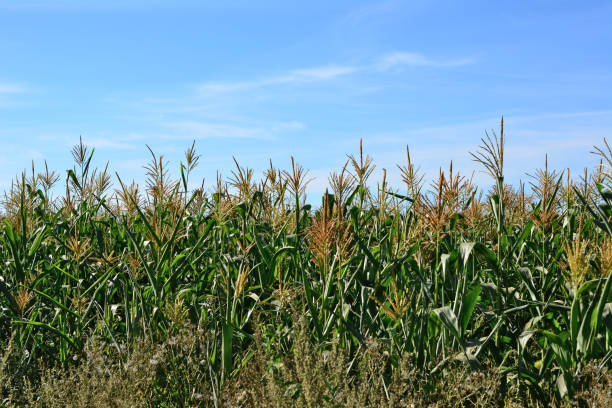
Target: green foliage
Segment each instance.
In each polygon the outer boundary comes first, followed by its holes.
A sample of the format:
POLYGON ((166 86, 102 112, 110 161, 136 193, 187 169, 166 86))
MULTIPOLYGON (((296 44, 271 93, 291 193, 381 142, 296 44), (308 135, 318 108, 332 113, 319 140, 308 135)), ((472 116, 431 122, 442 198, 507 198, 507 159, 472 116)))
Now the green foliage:
MULTIPOLYGON (((547 169, 536 172, 531 195, 503 183, 503 129, 500 137, 484 142, 483 150, 474 156, 494 178, 494 189, 484 197, 451 167, 426 192, 408 154, 408 166, 401 169, 407 193, 390 189, 385 180, 374 190, 366 185, 374 167, 369 156, 350 157, 341 174, 329 178, 334 194, 325 193, 322 207, 314 211, 304 200, 308 173, 293 160, 290 172, 270 168, 259 183, 254 181, 252 170, 239 167, 228 184, 219 178, 211 195, 200 188, 189 190, 189 175, 200 159, 192 145, 180 167, 180 178, 173 181, 162 158, 152 154, 145 191, 118 178, 118 189, 111 193, 110 176, 90 167, 93 152, 81 143, 73 152, 77 165, 67 172, 64 195, 53 199, 50 195, 58 178, 49 172, 20 177, 5 197, 0 245, 0 341, 22 352, 21 369, 34 384, 40 384, 42 374, 30 368, 42 366, 71 370, 80 363, 92 338, 108 353, 116 353, 118 372, 131 360, 121 349, 142 343, 165 344, 187 326, 207 335, 192 345, 199 358, 196 366, 178 368, 204 376, 213 405, 221 405, 223 392, 238 380, 256 356, 266 355, 266 364, 300 353, 325 356, 332 351, 342 357, 348 378, 360 372, 358 366, 374 343, 385 364, 376 367, 383 404, 392 400, 388 385, 400 375, 408 355, 414 375, 429 376, 441 382, 460 365, 475 373, 488 372, 525 400, 568 401, 580 394, 582 370, 598 362, 602 370, 609 367, 612 356, 612 196, 607 173, 601 172, 575 183, 547 169), (350 178, 344 177, 349 162, 353 166, 350 178)), ((328 365, 295 368, 283 381, 286 392, 313 406, 326 403, 305 388, 304 371, 332 370, 328 365)), ((168 373, 166 388, 182 382, 168 373)), ((176 396, 179 405, 192 397, 176 396)))

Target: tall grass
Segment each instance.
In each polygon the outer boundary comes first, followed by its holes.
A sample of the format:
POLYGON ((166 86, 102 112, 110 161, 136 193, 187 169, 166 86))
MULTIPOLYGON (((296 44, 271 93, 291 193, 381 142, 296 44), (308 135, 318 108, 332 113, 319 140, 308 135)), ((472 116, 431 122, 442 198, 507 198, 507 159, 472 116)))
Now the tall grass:
MULTIPOLYGON (((278 404, 318 406, 409 406, 407 401, 430 403, 440 396, 464 395, 457 406, 516 403, 538 406, 571 402, 605 379, 612 359, 612 189, 606 165, 612 163, 610 148, 595 148, 603 166, 577 180, 547 168, 536 170, 528 188, 522 182, 517 189, 504 181, 504 130, 482 139, 482 147, 471 155, 492 178, 492 190, 481 191, 451 165, 427 187, 407 148, 407 164, 398 165, 405 186, 394 190, 385 178, 373 190, 368 183, 375 164, 362 149, 329 178, 332 193, 326 192, 318 210, 305 203, 308 172, 292 159, 290 170, 277 169, 271 164, 260 180, 235 160, 236 169, 229 180, 218 178, 214 190, 189 189, 190 175, 201 159, 192 144, 174 179, 164 158, 151 153, 144 188, 116 176, 115 189, 107 165, 102 171, 91 167, 94 151, 80 142, 73 150, 75 165, 64 180, 45 166, 44 172, 23 173, 4 196, 0 246, 0 342, 10 347, 0 371, 25 380, 3 388, 5 403, 16 403, 14 388, 44 390, 30 401, 43 405, 62 384, 48 379, 48 370, 61 373, 87 366, 92 345, 111 362, 104 378, 123 378, 139 354, 129 350, 175 350, 177 341, 184 343, 163 369, 156 363, 163 354, 144 354, 145 367, 125 394, 140 398, 137 405, 166 394, 166 404, 224 405, 237 383, 254 387, 231 404, 258 404, 276 394, 278 404), (496 395, 488 399, 484 383, 468 385, 488 377, 496 395), (186 376, 171 383, 177 374, 166 367, 174 367, 186 376), (422 400, 407 398, 410 390, 418 393, 422 400), (61 181, 63 194, 53 198, 61 181), (172 395, 168 384, 180 389, 172 395)), ((598 398, 611 398, 605 388, 598 398)))

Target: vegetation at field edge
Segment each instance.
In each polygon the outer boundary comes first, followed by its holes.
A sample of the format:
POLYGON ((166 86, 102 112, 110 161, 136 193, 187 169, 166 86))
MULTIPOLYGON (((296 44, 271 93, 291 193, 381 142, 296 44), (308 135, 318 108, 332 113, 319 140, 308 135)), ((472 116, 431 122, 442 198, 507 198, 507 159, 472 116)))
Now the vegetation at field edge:
POLYGON ((0 241, 0 345, 0 406, 215 406, 401 407, 440 406, 612 406, 612 201, 612 152, 606 141, 593 152, 602 159, 599 168, 574 177, 567 171, 550 170, 547 163, 517 187, 504 181, 504 121, 499 132, 486 135, 473 157, 491 177, 492 187, 482 191, 450 164, 427 186, 407 147, 405 163, 397 166, 404 185, 389 186, 386 169, 375 186, 370 179, 376 165, 360 146, 358 154, 349 156, 343 168, 329 175, 329 187, 318 209, 306 203, 308 172, 291 158, 291 168, 282 171, 271 164, 259 180, 237 161, 229 179, 217 178, 213 189, 191 188, 190 177, 201 159, 192 144, 174 178, 163 158, 152 151, 143 187, 132 182, 91 166, 94 150, 81 143, 72 150, 75 164, 62 179, 55 171, 31 169, 17 177, 2 201, 0 241))

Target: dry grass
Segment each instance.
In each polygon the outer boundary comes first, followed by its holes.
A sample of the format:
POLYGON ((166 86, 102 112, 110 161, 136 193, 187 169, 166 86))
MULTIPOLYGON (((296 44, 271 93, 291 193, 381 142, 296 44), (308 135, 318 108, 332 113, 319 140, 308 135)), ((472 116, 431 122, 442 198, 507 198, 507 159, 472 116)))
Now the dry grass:
POLYGON ((296 316, 298 328, 292 353, 275 346, 266 345, 261 331, 257 330, 253 356, 236 378, 230 379, 219 396, 215 394, 202 351, 206 344, 205 333, 185 327, 162 343, 140 342, 121 352, 113 351, 101 343, 90 341, 82 354, 74 357, 77 364, 68 369, 58 366, 33 369, 25 363, 27 356, 21 355, 9 343, 0 360, 0 406, 81 407, 149 407, 154 406, 177 407, 189 406, 208 407, 373 407, 432 407, 544 407, 548 406, 587 407, 609 407, 612 401, 612 371, 591 363, 580 372, 576 396, 570 401, 551 400, 547 402, 525 394, 492 367, 474 372, 461 363, 454 363, 432 375, 419 368, 410 354, 402 355, 398 369, 391 374, 388 370, 389 356, 375 340, 368 340, 353 358, 336 343, 322 349, 310 343, 306 319, 296 316))
POLYGON ((81 354, 72 356, 73 365, 67 368, 61 365, 31 369, 27 362, 27 356, 21 354, 9 344, 0 361, 1 403, 8 407, 19 406, 64 407, 140 407, 163 406, 172 407, 195 406, 213 406, 213 393, 205 358, 206 334, 185 326, 162 343, 157 344, 142 340, 129 347, 122 347, 120 352, 101 342, 90 340, 81 354))

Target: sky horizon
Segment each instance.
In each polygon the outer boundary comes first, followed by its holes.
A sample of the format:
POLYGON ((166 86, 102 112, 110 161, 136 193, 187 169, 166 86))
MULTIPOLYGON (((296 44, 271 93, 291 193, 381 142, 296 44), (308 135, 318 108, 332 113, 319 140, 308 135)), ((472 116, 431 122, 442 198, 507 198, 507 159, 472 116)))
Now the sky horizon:
POLYGON ((599 160, 589 152, 612 134, 612 53, 608 51, 612 42, 612 3, 603 1, 557 2, 346 1, 302 3, 274 1, 131 1, 86 2, 70 0, 0 1, 0 141, 0 191, 10 187, 11 180, 34 161, 38 169, 44 161, 61 173, 72 166, 71 148, 80 140, 96 149, 96 165, 106 164, 124 179, 142 182, 150 155, 145 145, 167 158, 176 176, 183 153, 194 141, 203 159, 192 180, 205 178, 207 187, 213 187, 217 169, 226 179, 234 168, 233 158, 259 175, 272 161, 276 167, 289 168, 291 155, 315 178, 308 191, 316 197, 326 189, 328 172, 340 170, 349 154, 358 154, 360 138, 377 166, 372 182, 379 180, 384 167, 393 186, 402 188, 396 164, 405 165, 405 147, 409 145, 413 161, 432 178, 453 159, 454 167, 483 186, 491 182, 467 152, 476 150, 485 132, 498 131, 500 118, 504 115, 506 142, 506 179, 513 184, 544 165, 546 153, 550 167, 578 174, 587 166, 591 172, 599 160))

